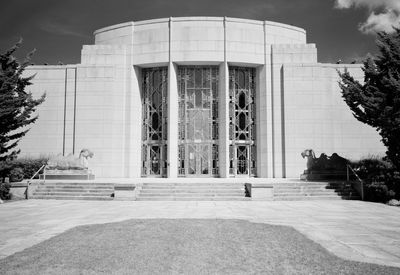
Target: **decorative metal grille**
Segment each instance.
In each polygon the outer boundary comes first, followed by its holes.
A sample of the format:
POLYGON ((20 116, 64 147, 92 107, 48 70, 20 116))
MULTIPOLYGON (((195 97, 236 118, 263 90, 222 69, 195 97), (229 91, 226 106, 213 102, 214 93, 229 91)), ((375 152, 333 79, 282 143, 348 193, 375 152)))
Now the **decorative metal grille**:
POLYGON ((165 176, 167 173, 167 99, 168 70, 166 66, 161 68, 142 69, 143 110, 142 139, 143 143, 142 150, 142 176, 165 176))
POLYGON ((179 139, 178 144, 179 148, 178 173, 182 176, 186 175, 191 176, 217 176, 219 172, 218 169, 218 106, 218 67, 192 67, 180 66, 178 70, 179 108, 179 139))
POLYGON ((230 119, 229 130, 230 148, 229 157, 230 155, 229 170, 231 175, 243 175, 256 176, 256 156, 255 139, 256 135, 255 130, 255 69, 251 68, 233 67, 229 67, 229 105, 230 119))

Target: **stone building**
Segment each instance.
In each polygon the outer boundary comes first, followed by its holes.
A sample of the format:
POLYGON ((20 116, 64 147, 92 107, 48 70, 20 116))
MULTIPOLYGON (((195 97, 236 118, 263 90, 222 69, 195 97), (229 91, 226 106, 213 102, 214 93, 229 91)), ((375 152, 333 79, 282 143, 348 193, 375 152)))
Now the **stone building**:
POLYGON ((79 153, 80 148, 90 148, 96 155, 91 161, 91 167, 97 177, 135 178, 146 177, 255 177, 268 178, 299 177, 306 165, 300 154, 304 149, 311 148, 318 154, 323 152, 329 155, 335 152, 350 159, 385 152, 374 129, 357 121, 341 98, 336 71, 346 68, 355 76, 362 79, 360 64, 318 64, 316 45, 306 42, 306 30, 280 23, 223 17, 178 17, 123 23, 94 31, 95 44, 82 46, 81 64, 49 66, 31 66, 26 71, 26 75, 37 74, 29 88, 36 97, 46 91, 47 99, 38 109, 39 119, 19 145, 23 155, 79 153))

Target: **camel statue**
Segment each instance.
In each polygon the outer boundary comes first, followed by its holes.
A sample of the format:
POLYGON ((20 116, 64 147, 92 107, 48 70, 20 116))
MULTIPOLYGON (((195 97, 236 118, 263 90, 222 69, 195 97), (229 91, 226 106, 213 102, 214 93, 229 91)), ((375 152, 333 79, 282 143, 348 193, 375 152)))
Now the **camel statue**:
POLYGON ((88 163, 89 165, 88 159, 93 157, 94 154, 88 149, 81 149, 80 153, 78 158, 71 154, 67 156, 58 155, 54 157, 50 158, 47 164, 47 169, 50 170, 81 170, 88 169, 88 163))

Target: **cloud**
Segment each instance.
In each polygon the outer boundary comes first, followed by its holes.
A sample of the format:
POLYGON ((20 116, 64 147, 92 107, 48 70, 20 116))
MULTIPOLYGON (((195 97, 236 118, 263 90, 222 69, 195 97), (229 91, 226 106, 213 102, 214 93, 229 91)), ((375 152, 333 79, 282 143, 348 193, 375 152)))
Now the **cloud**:
POLYGON ((394 31, 393 26, 400 27, 400 0, 335 0, 335 8, 339 9, 360 8, 365 8, 369 11, 369 15, 365 22, 359 24, 359 29, 360 31, 367 34, 375 33, 381 31, 392 32, 394 31))
POLYGON ((40 26, 40 29, 46 32, 53 34, 69 36, 82 37, 86 38, 88 35, 82 32, 73 29, 71 26, 53 22, 46 21, 41 23, 40 22, 39 28, 40 26))

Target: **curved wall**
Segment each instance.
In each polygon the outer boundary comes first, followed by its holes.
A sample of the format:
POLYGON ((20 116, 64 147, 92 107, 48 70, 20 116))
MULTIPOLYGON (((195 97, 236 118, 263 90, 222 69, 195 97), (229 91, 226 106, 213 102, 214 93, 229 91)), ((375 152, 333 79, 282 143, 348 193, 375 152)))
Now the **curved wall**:
POLYGON ((229 109, 230 95, 229 68, 240 66, 255 68, 255 129, 257 177, 298 177, 306 165, 299 153, 306 148, 313 148, 318 155, 323 152, 329 155, 335 152, 352 160, 363 154, 385 152, 377 134, 372 128, 365 129, 364 125, 354 119, 340 96, 337 69, 347 68, 362 81, 362 71, 358 65, 341 64, 337 65, 318 63, 316 45, 306 43, 306 32, 302 29, 288 25, 272 22, 220 17, 182 17, 130 22, 103 28, 95 32, 95 45, 83 45, 81 64, 61 66, 30 66, 26 71, 27 75, 36 74, 30 89, 36 97, 48 90, 48 100, 37 109, 40 117, 35 126, 22 141, 19 147, 24 155, 57 154, 77 153, 81 148, 89 148, 96 153, 91 163, 91 168, 97 177, 116 177, 137 178, 141 176, 143 85, 144 67, 168 67, 167 93, 168 119, 167 141, 168 177, 178 178, 178 133, 179 109, 178 78, 179 66, 206 65, 218 66, 219 75, 218 88, 218 145, 219 177, 230 177, 229 130, 231 115, 229 109))
POLYGON ((222 17, 180 17, 178 18, 167 18, 126 23, 115 25, 100 29, 94 32, 96 45, 106 44, 121 45, 127 45, 131 50, 135 65, 148 64, 157 64, 170 61, 177 62, 197 62, 210 61, 221 62, 225 60, 229 62, 241 63, 264 64, 264 57, 267 45, 280 44, 306 44, 306 30, 289 25, 267 21, 262 21, 222 17))

